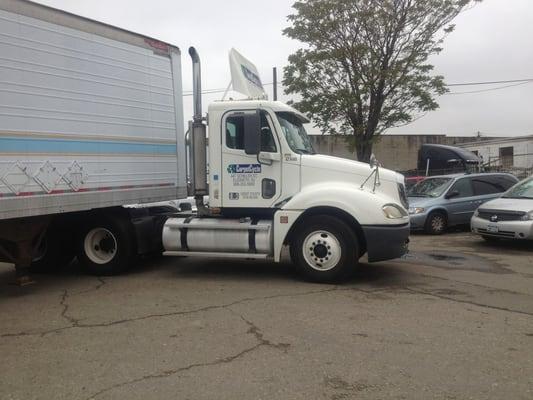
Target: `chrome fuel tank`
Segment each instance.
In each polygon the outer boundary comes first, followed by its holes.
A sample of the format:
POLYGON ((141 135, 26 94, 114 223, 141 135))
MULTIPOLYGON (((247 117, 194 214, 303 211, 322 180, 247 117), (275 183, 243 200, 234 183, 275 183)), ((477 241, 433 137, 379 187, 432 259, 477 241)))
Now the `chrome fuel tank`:
POLYGON ((166 251, 214 252, 235 253, 254 253, 272 255, 272 221, 268 220, 234 219, 210 218, 202 218, 190 217, 188 218, 171 218, 166 221, 163 231, 163 244, 166 251))

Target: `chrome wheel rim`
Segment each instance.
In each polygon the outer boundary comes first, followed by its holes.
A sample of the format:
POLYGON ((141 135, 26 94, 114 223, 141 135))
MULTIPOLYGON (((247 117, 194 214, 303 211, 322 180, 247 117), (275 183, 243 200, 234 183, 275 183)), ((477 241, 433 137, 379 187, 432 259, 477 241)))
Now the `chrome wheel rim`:
POLYGON ((331 270, 339 263, 342 253, 340 242, 334 235, 327 231, 319 230, 311 233, 303 240, 303 251, 304 259, 311 268, 322 272, 331 270))
POLYGON ((105 264, 111 261, 115 257, 117 248, 117 241, 113 234, 108 230, 104 228, 95 228, 88 232, 84 241, 84 247, 85 253, 89 260, 97 264, 105 264))
POLYGON ((441 216, 434 216, 433 218, 432 216, 431 224, 432 230, 435 232, 442 232, 444 229, 445 225, 445 221, 443 217, 441 216))

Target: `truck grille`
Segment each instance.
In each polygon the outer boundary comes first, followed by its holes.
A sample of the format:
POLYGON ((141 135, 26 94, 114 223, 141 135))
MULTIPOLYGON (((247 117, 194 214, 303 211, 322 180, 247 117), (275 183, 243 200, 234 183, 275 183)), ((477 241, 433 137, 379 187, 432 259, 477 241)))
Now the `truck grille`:
POLYGON ((479 218, 494 222, 505 221, 519 221, 525 214, 525 212, 509 211, 505 211, 497 210, 493 211, 480 209, 478 212, 478 216, 479 218))

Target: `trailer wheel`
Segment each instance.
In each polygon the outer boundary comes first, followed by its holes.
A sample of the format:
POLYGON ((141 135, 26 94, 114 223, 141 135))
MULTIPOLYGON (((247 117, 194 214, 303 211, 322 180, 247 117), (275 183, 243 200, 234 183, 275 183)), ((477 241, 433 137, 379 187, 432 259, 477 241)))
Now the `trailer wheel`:
POLYGON ((57 272, 72 262, 76 254, 74 236, 68 226, 52 226, 46 232, 37 249, 37 253, 30 266, 31 273, 50 273, 57 272))
POLYGON ((112 218, 100 217, 93 221, 89 222, 82 230, 79 237, 78 250, 78 259, 82 267, 87 273, 95 275, 114 275, 124 272, 132 267, 135 257, 135 245, 133 232, 129 222, 121 218, 112 218))
POLYGON ((297 230, 290 246, 290 251, 292 260, 308 280, 316 282, 333 282, 342 279, 357 266, 359 250, 357 237, 351 228, 343 221, 335 217, 322 215, 309 217, 297 230))

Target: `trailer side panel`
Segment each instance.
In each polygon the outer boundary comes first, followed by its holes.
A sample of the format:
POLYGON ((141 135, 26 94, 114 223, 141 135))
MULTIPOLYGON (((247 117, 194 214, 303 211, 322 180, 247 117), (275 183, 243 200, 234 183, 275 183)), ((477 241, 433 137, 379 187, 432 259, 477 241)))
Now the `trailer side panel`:
POLYGON ((137 203, 167 200, 186 196, 184 162, 183 117, 181 107, 181 73, 179 49, 164 43, 25 1, 0 0, 0 219, 42 215, 137 203))

